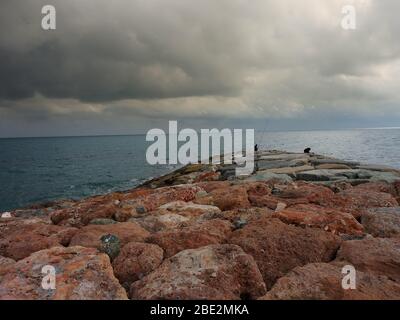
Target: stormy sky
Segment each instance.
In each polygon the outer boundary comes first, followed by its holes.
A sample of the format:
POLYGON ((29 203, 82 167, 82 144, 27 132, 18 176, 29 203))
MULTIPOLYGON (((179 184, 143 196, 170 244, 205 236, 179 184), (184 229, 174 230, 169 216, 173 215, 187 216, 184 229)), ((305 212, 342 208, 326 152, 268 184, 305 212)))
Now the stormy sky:
POLYGON ((296 130, 400 126, 400 1, 394 0, 124 0, 0 0, 0 137, 117 134, 142 133, 153 127, 166 127, 168 120, 178 120, 182 126, 197 128, 227 127, 232 128, 253 128, 267 130, 296 130), (57 30, 45 31, 41 29, 41 8, 48 3, 57 9, 57 30), (344 30, 341 26, 343 5, 354 5, 357 15, 356 30, 344 30))

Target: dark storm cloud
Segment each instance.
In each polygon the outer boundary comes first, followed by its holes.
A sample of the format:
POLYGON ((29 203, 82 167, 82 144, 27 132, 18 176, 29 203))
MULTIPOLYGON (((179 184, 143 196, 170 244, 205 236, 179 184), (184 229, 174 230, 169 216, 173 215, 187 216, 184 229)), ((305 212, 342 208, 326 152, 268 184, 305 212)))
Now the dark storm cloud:
POLYGON ((298 119, 330 119, 340 124, 345 117, 367 122, 374 117, 400 119, 398 84, 400 80, 400 20, 397 15, 400 10, 400 3, 396 0, 355 0, 351 1, 305 0, 205 0, 201 1, 171 0, 1 0, 0 5, 0 127, 0 135, 5 135, 24 121, 34 128, 33 122, 49 127, 49 133, 63 126, 68 134, 68 121, 81 129, 96 132, 105 126, 114 127, 131 126, 142 129, 144 122, 151 123, 164 119, 200 119, 218 122, 229 119, 236 124, 242 119, 248 122, 268 119, 279 125, 279 120, 289 124, 298 119), (41 26, 41 7, 46 4, 53 4, 57 10, 57 31, 42 31, 41 26), (342 5, 353 4, 357 11, 357 30, 345 31, 340 27, 342 5))

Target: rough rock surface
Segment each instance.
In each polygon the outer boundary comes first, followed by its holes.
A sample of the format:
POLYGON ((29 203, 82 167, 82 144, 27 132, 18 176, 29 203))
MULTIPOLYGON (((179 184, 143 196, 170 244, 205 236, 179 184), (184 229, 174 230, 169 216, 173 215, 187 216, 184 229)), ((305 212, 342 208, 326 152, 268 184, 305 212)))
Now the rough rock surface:
POLYGON ((15 260, 19 260, 24 258, 37 251, 55 246, 65 246, 69 245, 71 238, 77 231, 77 229, 52 225, 48 224, 36 219, 31 219, 23 220, 17 219, 19 220, 0 221, 0 255, 11 258, 15 260))
POLYGON ((286 223, 302 226, 316 227, 336 234, 363 235, 363 227, 351 214, 337 210, 309 204, 306 205, 300 204, 279 211, 275 214, 279 219, 286 223))
POLYGON ((128 290, 131 284, 132 283, 142 278, 157 268, 163 260, 163 251, 158 245, 136 242, 130 242, 123 247, 118 257, 113 262, 114 273, 124 287, 128 290))
POLYGON ((49 202, 0 214, 0 299, 126 299, 124 288, 135 299, 254 299, 265 295, 264 299, 398 299, 400 278, 399 233, 400 170, 378 165, 361 164, 356 161, 345 161, 311 153, 292 153, 274 150, 255 151, 255 170, 251 175, 236 177, 235 171, 242 161, 224 163, 224 156, 217 157, 220 163, 187 165, 164 176, 153 179, 134 189, 86 198, 78 201, 64 200, 49 202), (41 265, 50 262, 55 265, 60 286, 55 291, 40 290, 41 265), (359 287, 355 290, 343 292, 339 282, 341 276, 337 269, 344 264, 351 264, 356 268, 359 287), (272 289, 266 295, 266 288, 272 289))
POLYGON ((63 300, 67 299, 72 300, 94 300, 127 299, 126 291, 122 288, 113 274, 113 270, 107 255, 99 253, 94 249, 79 247, 70 247, 68 248, 58 247, 36 252, 24 259, 19 261, 13 266, 12 271, 6 274, 2 279, 0 283, 0 299, 25 300, 63 300), (52 266, 56 269, 55 289, 42 288, 42 282, 47 273, 42 273, 43 266, 52 266))
POLYGON ((149 234, 149 232, 144 229, 137 224, 132 222, 125 222, 121 223, 106 225, 89 225, 81 228, 72 238, 70 244, 72 246, 77 246, 91 247, 100 249, 102 244, 101 237, 110 234, 118 237, 120 241, 121 245, 123 245, 129 242, 138 241, 144 241, 149 234))
POLYGON ((367 238, 369 239, 345 241, 338 252, 337 255, 336 261, 345 261, 354 266, 356 270, 385 276, 395 281, 400 282, 400 239, 396 238, 367 238))
POLYGON ((155 244, 163 248, 166 257, 170 257, 183 250, 188 249, 192 249, 208 245, 222 243, 230 234, 232 227, 231 223, 225 220, 217 219, 208 220, 174 230, 155 233, 148 237, 147 242, 155 244))
POLYGON ((133 283, 130 291, 132 299, 207 299, 211 300, 218 299, 238 299, 245 298, 254 299, 265 294, 266 290, 262 277, 253 258, 249 255, 244 253, 239 246, 224 244, 226 245, 211 245, 196 249, 184 250, 163 262, 161 266, 143 279, 133 283))
POLYGON ((285 276, 279 279, 270 291, 260 299, 265 300, 353 300, 400 299, 400 284, 393 281, 383 276, 378 276, 356 271, 356 289, 343 289, 342 284, 343 277, 341 265, 330 264, 326 263, 312 263, 301 267, 297 267, 285 276))
POLYGON ((361 218, 361 221, 365 229, 365 231, 375 237, 400 237, 400 207, 394 207, 392 208, 379 208, 371 209, 364 213, 361 218))
POLYGON ((312 262, 328 262, 334 259, 336 252, 340 245, 340 240, 337 236, 319 229, 303 228, 287 225, 278 219, 262 218, 250 223, 241 229, 233 232, 228 242, 234 244, 241 246, 245 252, 253 256, 262 274, 268 289, 275 283, 277 279, 284 275, 292 269, 312 262))

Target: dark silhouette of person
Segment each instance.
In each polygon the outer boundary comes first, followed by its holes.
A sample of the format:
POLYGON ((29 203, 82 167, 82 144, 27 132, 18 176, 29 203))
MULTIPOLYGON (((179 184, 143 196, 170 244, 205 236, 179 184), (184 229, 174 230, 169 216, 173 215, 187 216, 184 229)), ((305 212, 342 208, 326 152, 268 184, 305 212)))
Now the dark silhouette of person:
POLYGON ((259 148, 258 149, 258 145, 257 143, 254 147, 254 151, 257 152, 259 148))
POLYGON ((308 148, 304 149, 304 153, 310 154, 309 153, 311 152, 311 148, 307 147, 308 148))

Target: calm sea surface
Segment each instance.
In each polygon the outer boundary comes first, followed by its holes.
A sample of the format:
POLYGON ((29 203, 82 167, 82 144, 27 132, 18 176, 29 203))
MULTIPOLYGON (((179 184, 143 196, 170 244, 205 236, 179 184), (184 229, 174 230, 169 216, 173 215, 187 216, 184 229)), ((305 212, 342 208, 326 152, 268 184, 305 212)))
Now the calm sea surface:
MULTIPOLYGON (((145 154, 150 142, 146 142, 144 135, 128 136, 73 137, 0 139, 0 212, 44 201, 67 198, 77 199, 93 195, 132 188, 149 178, 161 175, 176 168, 178 166, 151 166, 147 164, 145 154)), ((311 147, 314 152, 347 160, 355 160, 375 164, 383 164, 400 168, 400 129, 364 129, 362 130, 277 132, 256 132, 256 142, 264 149, 280 149, 289 151, 300 152, 306 147, 311 147)))

